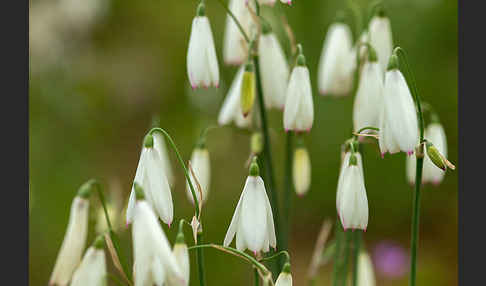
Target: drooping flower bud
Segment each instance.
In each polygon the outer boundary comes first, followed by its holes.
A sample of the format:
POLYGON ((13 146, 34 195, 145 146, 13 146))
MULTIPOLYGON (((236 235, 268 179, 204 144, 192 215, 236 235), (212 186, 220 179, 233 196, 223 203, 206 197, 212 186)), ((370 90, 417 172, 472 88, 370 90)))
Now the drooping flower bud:
POLYGON ((79 265, 85 245, 87 235, 88 227, 89 199, 91 192, 91 184, 88 182, 81 186, 76 197, 74 198, 71 207, 68 226, 52 273, 50 278, 49 285, 67 285, 71 279, 75 268, 79 265))
POLYGON ((88 248, 80 264, 75 271, 70 286, 81 286, 88 285, 99 286, 103 286, 107 285, 107 280, 106 259, 104 251, 104 240, 103 236, 99 236, 95 241, 92 246, 88 248))
POLYGON ((285 107, 283 116, 284 128, 287 131, 291 130, 296 132, 303 131, 309 131, 312 127, 314 116, 314 109, 312 96, 312 92, 308 68, 305 64, 305 59, 301 47, 297 60, 297 64, 292 71, 287 89, 285 107))
POLYGON ((135 202, 133 221, 132 234, 134 257, 134 286, 153 285, 163 285, 164 283, 177 282, 173 285, 187 285, 185 279, 174 255, 171 250, 169 243, 152 209, 145 199, 138 194, 144 193, 137 190, 140 190, 137 183, 136 187, 138 200, 135 202))
POLYGON ((366 126, 379 126, 380 122, 380 114, 383 103, 383 72, 376 58, 370 58, 369 61, 365 62, 362 69, 357 91, 353 108, 353 114, 354 130, 357 131, 366 126))
POLYGON ((245 65, 242 82, 240 99, 240 103, 243 116, 247 117, 251 110, 252 110, 255 98, 256 89, 255 82, 255 76, 253 63, 250 61, 245 65))
POLYGON ((269 252, 269 246, 276 247, 276 240, 273 217, 271 206, 267 196, 264 183, 259 174, 258 167, 255 156, 250 168, 250 174, 247 179, 243 190, 237 205, 232 219, 224 240, 223 246, 229 246, 236 234, 236 249, 243 251, 248 248, 255 254, 260 251, 269 252))
POLYGON ((361 159, 358 153, 347 152, 343 163, 339 180, 336 200, 337 210, 344 230, 350 229, 359 229, 366 230, 368 223, 368 204, 363 174, 361 159))
MULTIPOLYGON (((142 149, 134 180, 137 183, 143 188, 145 197, 149 205, 153 208, 155 213, 160 217, 162 221, 166 223, 170 226, 173 218, 173 205, 170 187, 165 174, 165 170, 162 159, 159 152, 154 147, 154 137, 149 133, 144 140, 144 146, 142 149)), ((132 187, 127 209, 126 216, 127 224, 131 223, 133 219, 133 214, 135 203, 135 189, 132 187)))
POLYGON ((241 107, 240 101, 242 85, 244 69, 244 64, 239 69, 237 73, 225 98, 218 117, 218 125, 225 125, 230 124, 233 120, 236 125, 241 128, 248 128, 251 124, 251 116, 244 117, 241 107))
POLYGON ((383 107, 380 116, 379 145, 382 155, 389 151, 392 154, 401 150, 409 155, 413 154, 415 146, 417 145, 419 138, 418 121, 414 102, 408 86, 404 77, 398 68, 398 60, 395 54, 390 57, 389 69, 385 75, 385 79, 383 97, 383 107))
POLYGON ((290 270, 290 265, 287 261, 283 267, 283 268, 276 281, 275 286, 292 286, 292 276, 290 270))
POLYGON ((377 54, 378 60, 383 71, 385 71, 389 61, 391 54, 392 56, 393 47, 392 34, 390 20, 386 16, 382 7, 380 7, 377 14, 371 19, 369 25, 368 29, 369 33, 369 39, 371 46, 375 49, 377 54))
POLYGON ((188 75, 192 88, 200 87, 219 86, 219 71, 218 62, 215 50, 214 42, 209 20, 205 15, 205 8, 203 3, 200 3, 198 7, 197 14, 192 23, 191 31, 187 55, 187 69, 188 75))
MULTIPOLYGON (((208 149, 203 145, 195 148, 191 156, 191 166, 196 177, 201 187, 202 195, 202 202, 204 203, 207 199, 209 193, 210 181, 210 159, 208 149)), ((189 172, 189 177, 191 178, 191 182, 194 188, 198 201, 201 201, 201 195, 198 190, 196 182, 191 172, 189 172)), ((186 182, 186 193, 189 200, 194 204, 192 194, 188 182, 186 182)))
POLYGON ((262 32, 258 44, 259 64, 261 71, 261 80, 265 105, 268 108, 276 108, 283 109, 285 104, 285 100, 287 85, 289 78, 289 68, 283 51, 276 36, 272 31, 268 23, 262 24, 262 32))
POLYGON ((311 165, 309 155, 306 148, 302 145, 295 149, 294 153, 293 164, 293 177, 294 187, 297 195, 302 196, 306 194, 309 189, 311 181, 311 165))
POLYGON ((318 81, 319 93, 322 95, 330 95, 339 96, 348 95, 351 91, 353 80, 353 72, 356 66, 356 62, 355 53, 352 49, 352 36, 350 28, 344 23, 339 21, 331 24, 326 35, 320 58, 318 72, 318 81))
POLYGON ((188 249, 184 239, 184 235, 182 231, 179 231, 178 235, 177 233, 176 241, 173 248, 172 252, 179 266, 183 276, 186 283, 183 285, 189 285, 190 274, 190 270, 189 255, 188 249))
MULTIPOLYGON (((244 37, 232 17, 228 13, 226 20, 226 25, 223 43, 223 54, 224 62, 229 65, 241 65, 248 56, 248 47, 244 37)), ((245 33, 249 34, 250 30, 250 27, 254 25, 254 21, 250 13, 249 8, 255 10, 255 5, 254 1, 236 0, 230 0, 228 6, 229 9, 240 23, 245 33)))

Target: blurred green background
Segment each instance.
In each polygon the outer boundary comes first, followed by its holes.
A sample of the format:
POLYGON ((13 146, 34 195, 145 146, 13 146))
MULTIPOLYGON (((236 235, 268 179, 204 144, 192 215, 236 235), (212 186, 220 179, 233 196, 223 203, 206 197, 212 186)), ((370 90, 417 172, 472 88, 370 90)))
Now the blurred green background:
MULTIPOLYGON (((29 277, 31 285, 47 285, 66 228, 71 201, 82 183, 92 177, 100 178, 113 201, 125 206, 138 161, 142 140, 150 125, 152 114, 160 114, 162 126, 172 135, 186 161, 201 131, 207 126, 216 124, 218 111, 237 68, 223 65, 222 46, 226 15, 216 0, 207 0, 207 14, 211 21, 221 73, 221 88, 197 92, 191 92, 186 75, 186 54, 191 24, 196 9, 197 1, 30 0, 30 88, 29 103, 30 169, 29 277)), ((315 120, 312 130, 305 138, 312 162, 312 182, 310 191, 302 199, 293 194, 292 223, 290 247, 295 285, 304 285, 307 271, 317 234, 324 218, 335 219, 335 193, 340 161, 340 144, 349 137, 352 127, 352 97, 332 98, 318 96, 316 86, 317 65, 326 31, 338 10, 346 8, 345 1, 326 1, 294 0, 292 8, 276 3, 285 13, 298 41, 303 45, 314 91, 315 120)), ((458 164, 457 147, 457 2, 448 0, 392 0, 384 2, 392 24, 394 43, 407 50, 421 96, 438 111, 446 132, 450 160, 458 164)), ((370 212, 368 229, 364 236, 364 244, 374 259, 373 251, 380 242, 391 241, 408 252, 411 220, 412 190, 405 177, 405 157, 404 153, 380 159, 377 144, 367 144, 365 148, 365 176, 370 212)), ((457 285, 457 172, 448 172, 440 187, 426 186, 423 191, 418 264, 418 282, 422 285, 457 285)), ((203 219, 206 242, 222 243, 247 174, 244 166, 249 154, 249 134, 231 126, 210 131, 207 143, 210 152, 212 173, 209 197, 204 209, 203 219)), ((208 285, 247 285, 253 283, 250 265, 215 250, 207 250, 206 255, 208 285)), ((281 111, 270 111, 271 137, 277 188, 282 199, 285 139, 281 111)), ((176 184, 172 191, 176 219, 192 217, 193 210, 185 195, 185 184, 182 171, 171 152, 171 160, 176 176, 176 184)), ((377 285, 407 285, 407 273, 391 278, 376 268, 377 285)), ((131 257, 131 233, 124 227, 119 228, 123 249, 131 257)), ((318 285, 330 285, 331 264, 320 268, 318 285)), ((95 237, 94 227, 97 215, 98 200, 94 198, 88 243, 95 237)), ((191 253, 191 285, 197 285, 195 254, 191 253)), ((177 229, 164 226, 168 238, 173 243, 177 229)), ((369 1, 354 1, 366 12, 369 1)), ((116 272, 109 259, 110 272, 116 272)), ((271 14, 270 8, 263 13, 271 14)))

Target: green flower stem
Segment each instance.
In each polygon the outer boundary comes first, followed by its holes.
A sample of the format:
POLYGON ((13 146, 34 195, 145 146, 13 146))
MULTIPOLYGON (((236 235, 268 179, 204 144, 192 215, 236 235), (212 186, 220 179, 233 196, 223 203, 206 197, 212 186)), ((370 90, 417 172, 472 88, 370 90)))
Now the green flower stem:
MULTIPOLYGON (((271 151, 270 146, 271 146, 267 119, 261 82, 260 68, 259 66, 258 55, 254 55, 254 61, 256 78, 257 92, 258 97, 262 128, 264 142, 263 151, 264 166, 265 174, 264 173, 266 189, 270 196, 270 200, 274 221, 278 249, 282 246, 282 241, 284 241, 283 234, 280 227, 280 216, 279 212, 277 191, 276 190, 274 180, 274 172, 272 162, 271 151)), ((280 260, 278 264, 280 270, 284 263, 280 260)))
POLYGON ((126 277, 129 281, 132 279, 131 272, 129 269, 127 260, 124 255, 122 255, 118 236, 116 234, 113 230, 111 222, 107 211, 106 202, 101 185, 99 181, 95 179, 91 179, 90 184, 95 187, 96 187, 98 195, 104 211, 104 213, 108 228, 108 232, 118 257, 124 273, 126 277))
POLYGON ((379 128, 371 126, 368 126, 364 127, 358 130, 357 134, 359 134, 366 130, 370 130, 379 131, 379 128))
POLYGON ((292 179, 293 153, 293 132, 289 131, 286 135, 286 159, 285 164, 284 187, 283 210, 283 217, 284 221, 283 225, 286 229, 284 234, 281 249, 287 250, 288 248, 290 232, 291 232, 290 215, 291 209, 292 195, 293 183, 292 179))
POLYGON ((358 259, 360 251, 362 235, 361 230, 356 230, 354 234, 354 240, 353 259, 353 277, 352 284, 353 286, 357 286, 358 284, 358 278, 357 280, 358 274, 358 265, 359 261, 358 259))
POLYGON ((261 262, 270 260, 276 257, 279 257, 280 255, 284 255, 286 259, 286 262, 288 262, 290 261, 290 257, 289 253, 285 250, 282 250, 277 253, 267 257, 265 257, 259 260, 261 262))
POLYGON ((188 250, 196 249, 209 248, 213 248, 221 251, 227 253, 234 255, 238 257, 242 258, 260 270, 263 274, 267 275, 272 273, 263 265, 263 264, 259 262, 254 258, 246 253, 231 247, 226 247, 221 245, 213 244, 199 244, 201 245, 197 245, 189 247, 188 246, 188 250))
MULTIPOLYGON (((419 226, 421 187, 423 168, 423 157, 417 157, 416 164, 416 168, 415 189, 413 203, 412 223, 411 236, 411 268, 409 286, 416 286, 417 258, 417 250, 419 231, 419 226)), ((399 55, 399 64, 405 75, 408 84, 411 89, 412 95, 414 96, 417 110, 417 115, 419 119, 420 137, 420 144, 424 143, 424 122, 420 99, 414 77, 411 71, 405 51, 401 47, 396 47, 393 53, 399 55)))
POLYGON ((341 253, 341 249, 343 237, 343 233, 341 225, 341 223, 338 217, 336 218, 335 229, 336 245, 335 245, 333 266, 332 285, 334 286, 338 286, 339 284, 338 278, 341 253))
MULTIPOLYGON (((190 179, 188 170, 174 142, 169 134, 163 129, 159 127, 155 127, 150 130, 148 134, 152 134, 154 132, 161 132, 166 138, 169 142, 170 145, 176 154, 180 164, 184 171, 185 176, 190 187, 191 192, 194 202, 196 217, 200 221, 200 215, 199 202, 196 195, 191 179, 190 179)), ((206 285, 205 281, 205 277, 203 253, 203 249, 198 249, 197 253, 197 257, 199 274, 199 278, 200 286, 204 286, 206 285)), ((202 233, 197 233, 197 244, 203 244, 203 238, 202 233)))
POLYGON ((244 30, 241 24, 236 17, 228 7, 222 0, 217 0, 230 16, 234 21, 240 31, 245 39, 246 43, 250 43, 250 39, 244 30))
POLYGON ((348 269, 348 264, 351 241, 353 236, 353 233, 348 230, 344 232, 344 235, 346 239, 345 241, 344 248, 344 255, 342 263, 339 277, 341 282, 340 285, 344 286, 346 285, 348 269))
POLYGON ((258 270, 255 266, 254 269, 254 286, 259 286, 260 284, 260 280, 258 270))

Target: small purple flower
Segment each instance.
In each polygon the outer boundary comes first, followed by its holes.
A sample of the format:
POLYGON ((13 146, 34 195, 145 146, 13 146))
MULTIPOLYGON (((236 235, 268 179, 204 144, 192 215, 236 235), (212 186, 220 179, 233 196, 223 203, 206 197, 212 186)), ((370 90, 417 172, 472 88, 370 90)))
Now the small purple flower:
POLYGON ((399 244, 395 242, 391 241, 382 241, 375 246, 373 252, 373 258, 376 268, 377 272, 382 275, 389 278, 399 278, 405 275, 409 270, 409 256, 406 250, 399 244))

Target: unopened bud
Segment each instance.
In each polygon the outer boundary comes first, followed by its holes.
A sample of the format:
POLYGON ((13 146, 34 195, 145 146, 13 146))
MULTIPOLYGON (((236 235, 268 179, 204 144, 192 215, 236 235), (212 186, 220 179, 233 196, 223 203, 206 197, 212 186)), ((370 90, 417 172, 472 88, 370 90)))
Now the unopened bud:
POLYGON ((252 62, 248 62, 245 67, 245 70, 243 76, 241 89, 240 100, 241 108, 244 118, 248 115, 252 108, 254 103, 255 97, 255 76, 253 64, 252 62))
POLYGON ((294 153, 293 164, 293 178, 294 186, 296 193, 300 196, 304 195, 308 190, 310 186, 311 180, 311 167, 309 155, 307 149, 303 146, 302 146, 295 149, 294 153))

